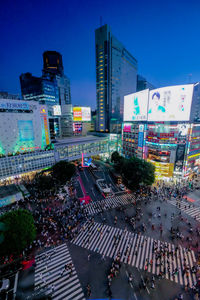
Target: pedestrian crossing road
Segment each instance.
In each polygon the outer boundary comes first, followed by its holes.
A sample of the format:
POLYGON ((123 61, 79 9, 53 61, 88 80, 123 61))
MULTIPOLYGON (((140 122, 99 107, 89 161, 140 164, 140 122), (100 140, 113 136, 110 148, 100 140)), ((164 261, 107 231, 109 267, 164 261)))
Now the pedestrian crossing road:
POLYGON ((191 288, 196 282, 195 267, 196 259, 193 251, 180 246, 176 247, 172 244, 141 235, 117 228, 97 223, 86 222, 79 233, 71 242, 78 246, 84 247, 89 250, 94 251, 102 255, 102 259, 105 257, 115 258, 120 251, 121 262, 126 263, 139 269, 147 271, 180 284, 183 285, 189 285, 191 288))
POLYGON ((107 197, 107 198, 97 202, 92 202, 84 206, 85 207, 85 211, 89 214, 87 215, 93 215, 98 213, 102 211, 103 210, 112 209, 110 208, 115 208, 133 203, 134 201, 135 203, 135 198, 133 195, 129 194, 123 194, 125 195, 120 195, 112 197, 107 197))
POLYGON ((62 299, 69 300, 74 299, 75 300, 85 299, 79 280, 66 244, 61 245, 56 247, 40 255, 36 256, 35 281, 35 290, 40 289, 47 288, 47 294, 51 295, 52 299, 57 300, 62 299), (72 264, 70 269, 68 270, 65 269, 65 264, 72 264))
POLYGON ((192 204, 188 204, 188 202, 182 201, 178 201, 174 199, 172 200, 168 200, 169 202, 170 203, 175 206, 182 211, 195 219, 200 222, 200 208, 195 206, 192 204))

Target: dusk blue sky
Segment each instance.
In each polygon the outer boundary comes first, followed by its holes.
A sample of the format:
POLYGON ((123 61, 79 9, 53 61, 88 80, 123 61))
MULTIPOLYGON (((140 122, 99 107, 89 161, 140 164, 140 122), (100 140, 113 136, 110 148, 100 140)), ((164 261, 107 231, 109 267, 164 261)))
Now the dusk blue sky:
POLYGON ((71 80, 72 104, 91 105, 94 109, 96 104, 95 65, 95 38, 94 31, 100 24, 100 15, 104 22, 110 25, 113 33, 124 45, 127 49, 138 61, 138 73, 144 76, 157 87, 169 85, 189 83, 189 74, 192 74, 190 81, 195 82, 200 81, 200 42, 199 35, 200 25, 199 21, 200 7, 200 1, 189 0, 157 1, 150 0, 136 1, 132 0, 128 1, 108 1, 92 0, 88 1, 74 0, 70 1, 66 0, 51 1, 37 0, 9 0, 1 1, 0 16, 0 55, 1 59, 0 70, 0 90, 20 94, 19 75, 24 72, 30 72, 36 76, 41 76, 42 64, 42 53, 46 50, 55 50, 62 53, 65 73, 71 80))

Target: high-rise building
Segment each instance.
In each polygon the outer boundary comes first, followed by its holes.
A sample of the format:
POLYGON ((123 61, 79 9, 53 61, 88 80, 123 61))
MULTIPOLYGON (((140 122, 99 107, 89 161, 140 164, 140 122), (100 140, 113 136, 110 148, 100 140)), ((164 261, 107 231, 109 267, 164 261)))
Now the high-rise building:
POLYGON ((62 107, 71 103, 70 81, 64 74, 64 70, 62 60, 62 55, 55 51, 47 51, 43 53, 43 64, 42 77, 36 77, 29 73, 21 74, 20 78, 21 90, 23 99, 28 100, 34 100, 40 103, 47 105, 48 109, 50 130, 51 136, 53 138, 61 135, 61 127, 60 122, 62 107))
POLYGON ((59 53, 55 51, 45 51, 43 54, 43 72, 50 72, 54 74, 58 75, 58 74, 62 76, 64 73, 64 71, 62 59, 62 55, 59 53))
POLYGON ((54 79, 58 88, 59 98, 59 103, 62 107, 62 105, 71 104, 70 79, 65 75, 64 74, 64 70, 62 60, 62 55, 59 53, 55 51, 47 51, 43 53, 43 73, 42 77, 43 79, 50 80, 54 79))
POLYGON ((31 73, 20 74, 21 93, 24 100, 33 100, 48 105, 48 106, 59 105, 59 92, 58 88, 57 83, 54 77, 50 78, 38 77, 33 76, 31 73))
POLYGON ((141 91, 147 89, 152 90, 156 88, 155 86, 154 86, 146 80, 147 79, 142 76, 138 74, 137 77, 137 91, 141 91))
POLYGON ((123 120, 123 106, 124 96, 136 91, 137 79, 137 61, 124 47, 112 34, 108 25, 105 25, 95 30, 96 68, 96 89, 97 111, 97 131, 106 132, 120 132, 122 120, 123 120))

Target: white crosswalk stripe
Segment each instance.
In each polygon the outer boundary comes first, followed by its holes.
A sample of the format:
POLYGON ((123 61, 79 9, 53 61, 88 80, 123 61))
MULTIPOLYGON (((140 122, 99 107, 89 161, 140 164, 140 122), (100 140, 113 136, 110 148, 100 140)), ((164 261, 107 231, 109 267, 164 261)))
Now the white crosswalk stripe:
POLYGON ((41 254, 36 256, 35 281, 35 290, 42 288, 47 288, 47 294, 51 294, 52 299, 56 300, 65 299, 65 300, 78 299, 82 300, 85 299, 77 274, 70 255, 68 248, 66 244, 63 244, 59 246, 49 250, 41 254), (71 270, 66 271, 64 268, 66 264, 69 264, 72 263, 72 273, 71 270))
POLYGON ((187 214, 191 217, 195 218, 196 220, 200 222, 200 207, 197 207, 191 204, 188 204, 188 202, 181 200, 183 201, 178 201, 174 199, 170 199, 172 200, 168 200, 168 202, 175 206, 179 209, 186 214, 187 214))
POLYGON ((94 202, 89 203, 84 206, 86 211, 88 214, 89 215, 93 215, 103 211, 106 210, 119 207, 123 205, 128 205, 134 202, 135 201, 135 197, 133 195, 129 194, 122 194, 124 195, 119 195, 112 197, 108 197, 100 201, 94 202))
POLYGON ((154 239, 140 234, 137 234, 111 226, 105 225, 95 222, 93 224, 90 222, 86 222, 78 234, 71 242, 74 244, 99 253, 108 257, 113 258, 116 256, 119 251, 121 255, 121 262, 127 263, 130 265, 157 275, 159 274, 165 278, 180 284, 185 285, 189 284, 190 288, 196 283, 196 276, 191 267, 196 267, 196 259, 193 251, 184 248, 180 245, 177 247, 173 244, 154 239), (89 232, 89 238, 87 237, 89 232))

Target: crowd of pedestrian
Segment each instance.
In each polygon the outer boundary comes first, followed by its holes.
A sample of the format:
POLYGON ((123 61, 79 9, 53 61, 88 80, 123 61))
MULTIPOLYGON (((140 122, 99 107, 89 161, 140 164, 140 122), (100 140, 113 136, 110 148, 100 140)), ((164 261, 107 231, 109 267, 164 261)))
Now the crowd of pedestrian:
MULTIPOLYGON (((37 230, 37 236, 31 245, 25 249, 24 254, 29 258, 39 251, 72 239, 79 233, 80 229, 85 230, 81 225, 86 220, 90 222, 88 232, 88 236, 85 242, 89 244, 91 231, 93 230, 94 221, 94 217, 89 217, 86 210, 77 197, 73 196, 69 197, 66 202, 67 195, 63 198, 59 196, 57 192, 47 191, 40 191, 32 183, 27 185, 30 196, 14 204, 11 209, 23 208, 28 209, 32 212, 37 230)), ((166 202, 172 198, 176 200, 176 206, 179 208, 181 202, 190 189, 187 184, 169 185, 163 183, 152 188, 147 188, 139 190, 133 195, 131 204, 134 208, 134 214, 131 216, 125 215, 123 206, 119 206, 118 210, 122 213, 122 218, 131 226, 133 231, 138 233, 145 232, 149 227, 153 230, 158 229, 162 237, 163 231, 162 217, 166 218, 167 214, 162 208, 162 203, 166 202), (156 211, 152 211, 147 220, 143 218, 143 211, 142 206, 153 203, 159 202, 156 211), (160 219, 158 227, 154 221, 154 217, 160 219)), ((179 218, 179 225, 175 227, 172 225, 169 232, 170 238, 174 241, 187 243, 186 251, 190 251, 195 248, 198 255, 199 245, 200 227, 194 228, 188 219, 182 216, 180 211, 179 218), (187 236, 184 236, 180 229, 182 225, 187 226, 188 230, 187 236)), ((164 278, 164 274, 168 273, 169 276, 177 276, 180 270, 170 268, 170 263, 179 250, 178 246, 170 250, 165 242, 162 242, 158 245, 154 240, 153 249, 153 254, 156 260, 156 267, 161 266, 158 279, 164 278)), ((118 252, 108 273, 108 294, 111 298, 111 286, 113 279, 120 273, 122 254, 118 252)), ((181 275, 187 275, 189 271, 197 275, 199 271, 199 265, 190 267, 185 256, 183 256, 184 262, 184 268, 181 275)), ((128 243, 123 256, 123 262, 129 263, 131 245, 128 243)), ((121 236, 114 236, 114 247, 117 249, 121 236)), ((152 260, 146 260, 145 268, 146 272, 152 264, 152 260)), ((106 220, 102 213, 109 207, 102 205, 101 215, 104 223, 106 220)), ((139 249, 142 245, 136 245, 134 251, 134 255, 137 256, 139 249)), ((115 227, 120 218, 115 215, 113 222, 115 227)), ((151 281, 151 288, 155 289, 155 277, 151 281)), ((68 271, 72 272, 69 266, 65 266, 62 272, 68 271)), ((87 290, 89 297, 91 293, 91 288, 88 283, 87 290)), ((193 286, 192 291, 197 294, 197 287, 193 286)), ((129 284, 133 279, 129 273, 129 284)), ((172 213, 171 220, 176 216, 172 213)), ((2 212, 4 213, 7 209, 6 207, 2 212)), ((100 228, 98 233, 102 234, 100 228)), ((91 259, 88 254, 88 261, 91 259)))

